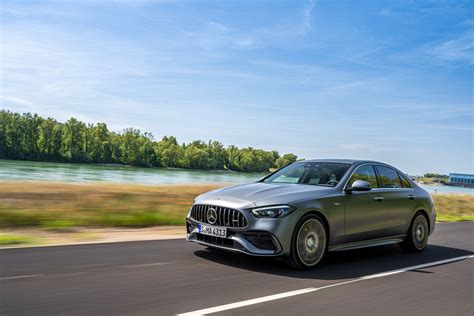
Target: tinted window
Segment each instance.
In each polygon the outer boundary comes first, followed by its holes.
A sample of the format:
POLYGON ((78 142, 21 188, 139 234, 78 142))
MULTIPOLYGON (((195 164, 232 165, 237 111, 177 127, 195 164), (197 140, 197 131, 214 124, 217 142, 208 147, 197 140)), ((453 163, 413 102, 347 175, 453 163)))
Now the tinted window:
POLYGON ((399 174, 399 177, 401 181, 403 189, 404 188, 412 188, 411 184, 410 183, 406 178, 406 177, 401 174, 399 174))
POLYGON ((375 171, 372 165, 364 165, 360 167, 356 169, 356 170, 351 177, 347 185, 347 187, 351 187, 353 183, 357 180, 362 180, 368 182, 371 186, 373 188, 377 188, 378 186, 376 175, 375 171))
POLYGON ((398 172, 393 169, 386 167, 382 166, 378 166, 376 167, 378 172, 382 188, 402 188, 402 185, 400 179, 398 175, 398 172))
POLYGON ((328 186, 336 186, 347 171, 350 165, 346 164, 325 162, 297 162, 299 163, 294 163, 276 172, 264 181, 267 183, 283 183, 304 184, 328 186))

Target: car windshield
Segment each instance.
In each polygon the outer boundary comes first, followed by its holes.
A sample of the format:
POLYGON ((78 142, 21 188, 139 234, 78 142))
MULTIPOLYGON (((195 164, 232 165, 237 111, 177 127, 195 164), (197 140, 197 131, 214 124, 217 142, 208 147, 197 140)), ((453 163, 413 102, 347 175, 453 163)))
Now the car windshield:
POLYGON ((276 172, 263 181, 266 183, 276 183, 299 184, 317 185, 326 186, 336 186, 349 168, 350 164, 323 162, 298 162, 289 165, 276 172))

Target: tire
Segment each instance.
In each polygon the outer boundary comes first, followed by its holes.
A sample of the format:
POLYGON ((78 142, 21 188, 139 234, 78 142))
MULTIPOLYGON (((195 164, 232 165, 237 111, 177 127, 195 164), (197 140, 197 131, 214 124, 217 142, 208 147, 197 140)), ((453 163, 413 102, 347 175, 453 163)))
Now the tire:
POLYGON ((324 257, 327 251, 327 230, 322 220, 317 215, 309 214, 300 219, 293 233, 290 256, 285 259, 286 263, 293 268, 301 270, 315 268, 324 257))
POLYGON ((400 244, 401 248, 411 252, 420 252, 424 250, 426 246, 428 241, 429 231, 429 227, 428 220, 425 215, 421 213, 417 213, 414 217, 410 225, 405 241, 400 244))

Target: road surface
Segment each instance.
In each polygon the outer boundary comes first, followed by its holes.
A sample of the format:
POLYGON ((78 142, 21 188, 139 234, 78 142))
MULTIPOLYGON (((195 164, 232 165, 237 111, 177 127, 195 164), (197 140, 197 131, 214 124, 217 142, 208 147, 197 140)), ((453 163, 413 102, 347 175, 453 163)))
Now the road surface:
POLYGON ((474 315, 474 309, 474 226, 474 222, 438 224, 426 250, 422 254, 403 253, 396 245, 335 253, 331 253, 319 268, 309 271, 294 271, 274 259, 249 257, 244 255, 209 251, 198 245, 181 240, 172 240, 16 249, 0 250, 0 315, 106 315, 171 315, 185 313, 198 314, 214 312, 218 315, 308 315, 387 314, 474 315))

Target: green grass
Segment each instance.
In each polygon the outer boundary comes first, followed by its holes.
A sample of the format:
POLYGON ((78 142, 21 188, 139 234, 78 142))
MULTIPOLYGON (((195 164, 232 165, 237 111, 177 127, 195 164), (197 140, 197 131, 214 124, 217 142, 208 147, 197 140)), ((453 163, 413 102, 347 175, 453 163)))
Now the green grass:
POLYGON ((0 246, 14 245, 25 244, 30 244, 33 242, 33 238, 24 236, 11 234, 0 233, 0 246))
POLYGON ((41 227, 46 230, 50 231, 61 232, 67 232, 73 230, 79 223, 66 219, 53 219, 49 220, 50 219, 42 221, 41 222, 41 227))
POLYGON ((442 215, 437 216, 437 221, 440 222, 457 222, 470 221, 474 221, 474 215, 446 215, 440 214, 442 215))

